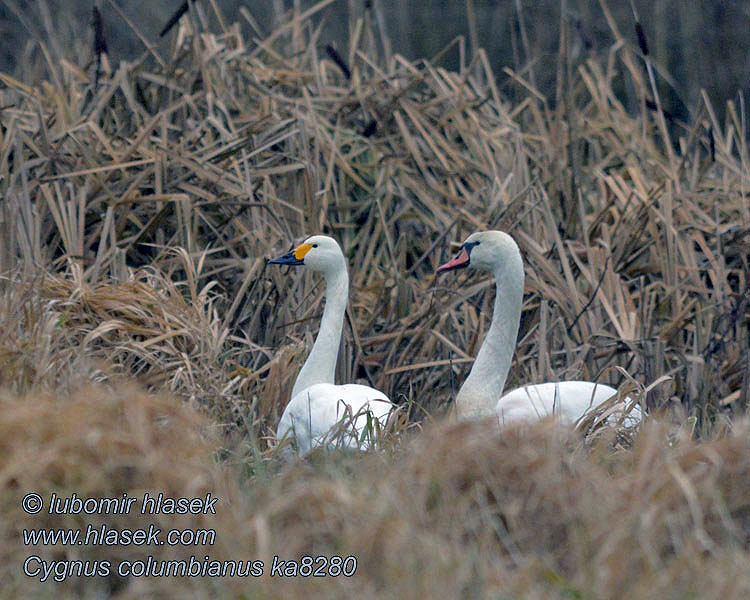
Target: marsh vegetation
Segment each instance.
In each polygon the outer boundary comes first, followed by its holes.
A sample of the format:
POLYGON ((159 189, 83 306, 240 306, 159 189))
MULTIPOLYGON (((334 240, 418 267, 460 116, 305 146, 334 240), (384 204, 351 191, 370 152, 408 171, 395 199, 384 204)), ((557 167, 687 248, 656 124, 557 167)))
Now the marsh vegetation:
MULTIPOLYGON (((136 61, 113 64, 89 55, 44 65, 53 75, 39 83, 0 73, 0 383, 1 576, 3 597, 304 597, 745 598, 750 590, 747 519, 750 512, 749 335, 750 171, 744 104, 715 105, 703 94, 688 123, 664 114, 650 59, 611 22, 614 43, 604 51, 575 59, 561 41, 554 94, 542 93, 524 73, 507 68, 513 91, 501 90, 487 53, 458 38, 434 56, 414 61, 385 51, 373 11, 362 11, 345 47, 330 48, 318 29, 330 1, 291 13, 269 35, 251 38, 205 3, 178 21, 167 52, 151 48, 136 61), (434 271, 470 232, 489 228, 511 232, 527 263, 522 322, 508 385, 561 379, 597 379, 639 397, 651 415, 638 433, 585 422, 577 433, 546 424, 497 432, 487 423, 457 423, 449 417, 452 404, 490 321, 493 279, 469 274, 435 280, 434 271), (339 380, 381 388, 402 408, 375 451, 358 456, 321 453, 284 465, 270 441, 320 320, 322 281, 303 273, 267 268, 265 262, 315 231, 337 237, 350 266, 350 301, 338 369, 339 380), (215 528, 215 545, 162 547, 24 546, 21 530, 31 527, 82 528, 99 522, 80 515, 24 515, 19 500, 29 492, 102 498, 161 493, 173 497, 220 496, 216 515, 157 515, 150 522, 161 528, 215 528), (49 560, 203 559, 264 560, 266 576, 255 578, 71 577, 59 585, 24 576, 20 565, 33 552, 49 560), (273 557, 296 559, 303 555, 357 556, 357 573, 352 578, 269 578, 273 557), (639 101, 632 111, 615 90, 625 85, 639 101)), ((140 513, 101 519, 122 529, 148 526, 140 513)))

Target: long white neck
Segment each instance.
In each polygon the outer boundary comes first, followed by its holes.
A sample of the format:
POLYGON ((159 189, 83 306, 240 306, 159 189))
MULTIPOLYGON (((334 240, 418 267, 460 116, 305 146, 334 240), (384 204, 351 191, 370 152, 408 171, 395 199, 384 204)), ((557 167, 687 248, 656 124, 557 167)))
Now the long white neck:
POLYGON ((339 268, 333 269, 326 274, 326 301, 319 332, 309 355, 298 375, 292 391, 292 398, 301 391, 316 383, 334 383, 335 371, 342 331, 344 317, 348 299, 348 277, 346 265, 342 263, 339 268))
POLYGON ((519 255, 517 260, 511 260, 498 267, 494 273, 496 281, 496 295, 491 325, 468 377, 460 389, 456 399, 457 414, 460 419, 476 419, 494 414, 496 405, 501 396, 509 372, 516 343, 520 321, 523 296, 524 277, 523 266, 519 255))

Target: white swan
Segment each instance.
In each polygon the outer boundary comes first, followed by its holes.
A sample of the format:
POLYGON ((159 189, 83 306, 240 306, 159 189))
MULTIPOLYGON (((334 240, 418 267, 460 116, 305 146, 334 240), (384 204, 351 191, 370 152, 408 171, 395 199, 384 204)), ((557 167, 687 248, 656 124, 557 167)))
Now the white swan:
MULTIPOLYGON (((454 258, 437 269, 438 273, 469 266, 494 273, 496 283, 496 295, 491 325, 468 377, 456 396, 456 408, 459 419, 474 419, 496 414, 501 423, 536 420, 554 414, 562 423, 573 424, 590 411, 616 394, 616 390, 606 385, 583 381, 566 381, 524 386, 501 396, 510 368, 520 323, 524 284, 524 267, 518 246, 510 235, 499 231, 486 231, 472 234, 465 241, 454 258)), ((626 417, 626 424, 633 425, 641 421, 641 410, 635 405, 626 417)))
POLYGON ((326 301, 319 332, 309 355, 298 375, 292 391, 292 397, 284 410, 277 429, 277 438, 295 437, 298 451, 302 456, 316 446, 327 445, 352 448, 367 447, 365 427, 376 418, 383 427, 393 406, 385 394, 373 388, 357 384, 334 385, 334 375, 348 297, 348 276, 345 258, 337 242, 330 236, 314 235, 289 253, 268 261, 272 264, 303 266, 324 275, 326 282, 326 301))

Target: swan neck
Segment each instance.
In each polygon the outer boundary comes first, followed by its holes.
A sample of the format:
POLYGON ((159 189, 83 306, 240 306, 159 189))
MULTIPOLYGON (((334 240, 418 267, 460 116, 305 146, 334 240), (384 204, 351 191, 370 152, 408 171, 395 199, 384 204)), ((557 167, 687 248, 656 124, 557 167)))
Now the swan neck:
POLYGON ((345 263, 325 274, 326 282, 325 306, 319 331, 312 349, 297 378, 292 391, 292 398, 301 391, 317 383, 334 383, 335 377, 335 370, 339 349, 345 312, 348 300, 348 276, 345 263))
POLYGON ((508 376, 516 343, 520 321, 523 296, 523 268, 519 255, 520 271, 515 264, 514 268, 503 270, 499 269, 495 272, 496 286, 496 293, 491 324, 468 377, 457 395, 456 405, 459 418, 464 419, 479 418, 495 414, 497 403, 501 396, 508 376))

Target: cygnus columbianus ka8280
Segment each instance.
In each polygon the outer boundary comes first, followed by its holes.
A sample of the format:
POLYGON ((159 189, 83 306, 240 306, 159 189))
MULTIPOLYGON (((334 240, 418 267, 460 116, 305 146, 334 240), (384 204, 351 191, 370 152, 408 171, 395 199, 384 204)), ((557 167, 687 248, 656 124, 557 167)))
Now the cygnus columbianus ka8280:
MULTIPOLYGON (((510 235, 498 230, 473 233, 465 241, 454 258, 437 269, 438 273, 469 266, 494 273, 496 283, 496 295, 491 325, 468 377, 460 389, 456 398, 457 415, 462 419, 482 418, 496 413, 501 423, 537 420, 553 414, 564 424, 573 424, 588 412, 616 394, 616 390, 606 385, 583 381, 555 382, 524 386, 501 396, 510 368, 519 329, 524 287, 524 266, 518 246, 510 235)), ((625 419, 626 424, 633 425, 641 421, 641 410, 635 405, 625 419)))
POLYGON ((326 301, 319 332, 309 355, 298 375, 292 391, 292 398, 284 410, 277 429, 277 437, 295 436, 298 452, 303 455, 316 446, 334 444, 342 447, 359 448, 361 439, 369 418, 378 420, 384 426, 393 406, 385 394, 373 388, 357 384, 334 385, 334 377, 348 296, 348 276, 345 258, 337 242, 329 236, 314 235, 288 253, 268 262, 272 264, 302 266, 323 274, 326 282, 326 301))

